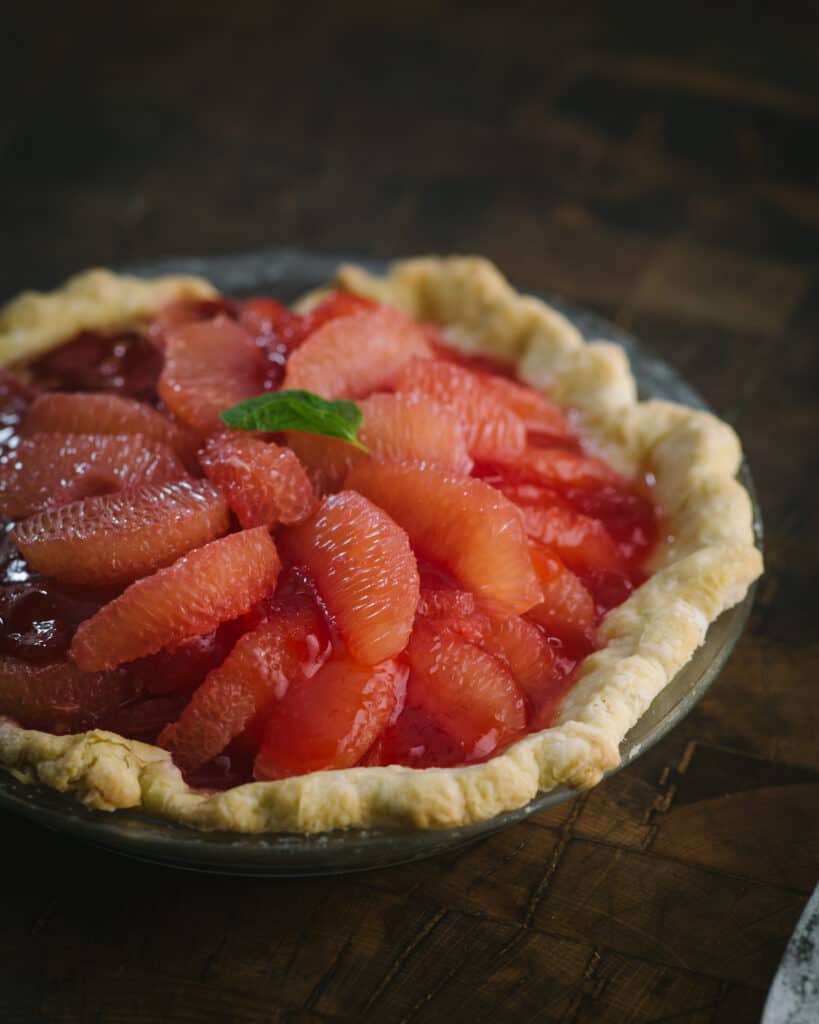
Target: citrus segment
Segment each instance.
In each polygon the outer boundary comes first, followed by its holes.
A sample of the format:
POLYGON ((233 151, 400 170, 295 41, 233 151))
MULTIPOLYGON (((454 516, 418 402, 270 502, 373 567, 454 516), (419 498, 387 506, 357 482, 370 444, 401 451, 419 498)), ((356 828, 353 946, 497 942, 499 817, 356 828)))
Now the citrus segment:
POLYGON ((237 324, 223 315, 212 320, 185 324, 167 334, 164 365, 158 384, 159 395, 173 413, 182 421, 201 433, 209 433, 221 427, 219 415, 224 409, 263 391, 264 377, 262 356, 253 338, 237 324))
POLYGON ((528 617, 539 624, 551 635, 557 636, 574 644, 589 644, 592 638, 595 619, 595 605, 592 596, 581 580, 567 568, 555 552, 533 541, 530 548, 532 563, 543 591, 543 601, 528 612, 528 617))
POLYGON ((316 649, 326 649, 325 628, 316 609, 302 608, 281 612, 240 638, 223 663, 212 670, 194 694, 178 721, 164 730, 158 742, 171 750, 177 763, 185 770, 191 770, 219 755, 235 737, 242 733, 255 717, 267 711, 272 702, 283 698, 292 681, 314 675, 320 664, 316 659, 316 649))
POLYGON ((542 486, 562 488, 598 488, 608 485, 623 484, 622 478, 603 461, 582 452, 554 447, 529 447, 501 468, 509 481, 531 481, 542 486))
POLYGON ((385 512, 357 493, 345 491, 326 499, 316 513, 304 523, 281 532, 279 542, 284 556, 293 564, 304 567, 315 581, 319 593, 352 655, 364 664, 373 664, 394 656, 404 648, 411 631, 419 594, 419 578, 416 562, 406 534, 385 512))
POLYGON ((372 666, 361 665, 346 655, 338 655, 326 662, 312 679, 300 679, 292 682, 284 696, 272 706, 259 753, 255 761, 254 774, 257 779, 277 779, 319 770, 346 768, 355 765, 368 750, 389 721, 401 697, 407 674, 406 668, 391 659, 372 666))
POLYGON ((525 504, 520 507, 526 533, 531 537, 554 549, 568 567, 577 572, 592 570, 621 573, 626 572, 624 559, 616 543, 601 521, 579 513, 566 504, 541 505, 525 504))
POLYGON ((71 646, 71 655, 78 666, 87 671, 106 669, 159 651, 193 636, 209 633, 221 623, 242 615, 274 588, 280 565, 274 542, 263 527, 224 536, 193 551, 152 575, 132 583, 122 594, 101 608, 98 613, 80 625, 71 646))
POLYGON ((228 300, 220 299, 181 300, 168 303, 157 312, 148 330, 148 338, 158 349, 164 350, 167 336, 181 326, 201 321, 211 320, 220 315, 230 315, 232 305, 228 300))
MULTIPOLYGON (((398 395, 379 393, 358 402, 363 417, 358 437, 373 455, 384 461, 406 461, 444 466, 459 474, 467 475, 472 467, 460 422, 452 411, 423 395, 398 395)), ((313 434, 290 432, 286 438, 322 491, 332 491, 342 485, 347 473, 353 464, 367 458, 365 453, 342 441, 313 434)))
POLYGON ((523 422, 528 432, 570 442, 575 441, 561 409, 533 388, 520 384, 496 374, 484 373, 481 378, 495 398, 518 416, 523 422))
POLYGON ((164 443, 174 450, 189 470, 198 469, 196 455, 202 440, 197 434, 182 424, 176 423, 146 404, 134 399, 99 393, 68 393, 52 392, 37 396, 25 417, 24 435, 53 432, 77 434, 120 435, 139 434, 150 442, 164 443))
POLYGON ((291 524, 306 518, 316 507, 316 499, 308 477, 294 451, 236 432, 213 435, 206 443, 200 462, 208 478, 225 496, 243 528, 262 526, 272 528, 280 523, 291 524))
POLYGON ((455 413, 461 423, 470 455, 477 460, 514 459, 525 449, 526 429, 522 420, 506 405, 499 400, 481 376, 463 367, 441 360, 425 359, 413 359, 405 365, 396 378, 395 387, 398 392, 424 394, 455 413))
POLYGON ((415 356, 428 357, 431 353, 422 330, 413 321, 394 310, 386 307, 369 312, 361 312, 331 320, 310 335, 289 359, 282 388, 311 391, 325 398, 359 398, 388 385, 406 362, 415 356))
POLYGON ((226 532, 229 526, 228 506, 218 492, 206 482, 184 480, 167 484, 133 487, 117 493, 92 497, 38 513, 16 525, 13 538, 28 563, 39 572, 67 583, 98 586, 126 583, 152 572, 226 532))
POLYGON ((407 533, 416 553, 451 570, 464 589, 472 591, 487 609, 501 615, 520 614, 540 601, 541 592, 533 570, 519 513, 515 506, 497 490, 477 479, 457 477, 435 468, 421 468, 407 464, 388 464, 370 460, 353 467, 346 484, 363 494, 387 512, 407 533))
POLYGON ((555 669, 555 652, 543 632, 532 622, 520 616, 497 622, 490 623, 484 633, 480 646, 489 653, 498 657, 507 664, 516 682, 527 696, 535 702, 541 692, 552 686, 555 669))
POLYGON ((14 452, 0 460, 0 514, 21 518, 42 509, 51 508, 91 495, 108 493, 144 483, 159 483, 184 477, 185 470, 174 452, 164 444, 149 442, 141 435, 120 435, 46 433, 24 438, 14 452))
POLYGON ((464 761, 481 760, 507 744, 526 728, 525 700, 508 667, 499 659, 459 636, 435 631, 427 627, 419 627, 413 634, 408 647, 410 671, 407 693, 407 705, 421 709, 461 746, 464 761))

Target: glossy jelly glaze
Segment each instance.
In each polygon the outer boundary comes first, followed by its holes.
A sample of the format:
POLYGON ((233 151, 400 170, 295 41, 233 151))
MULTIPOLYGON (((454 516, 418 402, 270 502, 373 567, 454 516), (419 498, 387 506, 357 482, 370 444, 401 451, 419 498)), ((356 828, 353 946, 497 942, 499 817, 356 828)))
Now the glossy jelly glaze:
MULTIPOLYGON (((507 366, 462 356, 446 345, 445 327, 403 324, 416 356, 375 386, 380 394, 361 403, 375 463, 339 442, 306 434, 260 439, 210 433, 224 395, 237 396, 220 370, 222 345, 239 365, 241 389, 274 390, 302 376, 332 391, 332 365, 316 365, 313 349, 344 353, 352 327, 395 316, 353 296, 331 293, 314 312, 301 317, 270 298, 166 306, 143 333, 82 333, 16 374, 0 371, 0 502, 9 479, 25 509, 18 539, 33 538, 26 561, 11 536, 15 519, 0 520, 0 710, 29 726, 65 733, 97 726, 168 746, 191 783, 212 788, 354 764, 454 765, 486 759, 522 735, 551 724, 578 662, 594 649, 598 621, 643 581, 645 560, 659 534, 659 518, 646 481, 628 482, 588 454, 561 411, 515 381, 507 366), (25 418, 38 394, 51 391, 108 394, 150 405, 162 422, 123 404, 113 407, 107 442, 94 441, 95 470, 77 493, 73 478, 20 490, 18 463, 66 437, 81 451, 88 434, 31 433, 25 418), (156 519, 144 549, 129 551, 132 585, 94 569, 95 547, 65 570, 66 502, 80 499, 70 526, 80 538, 86 521, 118 515, 131 539, 144 506, 156 519), (125 646, 111 655, 101 623, 118 623, 167 595, 175 618, 159 650, 125 646), (107 463, 109 448, 137 439, 163 449, 135 481, 107 463), (434 409, 460 445, 442 456, 418 428, 434 409), (197 619, 198 635, 186 635, 189 593, 213 585, 215 610, 197 619), (280 465, 288 470, 287 501, 272 501, 265 489, 280 465), (285 443, 292 443, 320 494, 311 491, 285 443), (116 433, 119 415, 152 434, 116 433), (195 341, 216 369, 191 363, 195 341), (436 516, 459 527, 435 537, 436 516), (490 522, 499 546, 482 550, 490 522), (389 462, 406 452, 421 463, 389 462)), ((51 430, 70 403, 42 404, 28 422, 51 430)), ((102 539, 108 558, 121 565, 124 542, 112 526, 102 539)))

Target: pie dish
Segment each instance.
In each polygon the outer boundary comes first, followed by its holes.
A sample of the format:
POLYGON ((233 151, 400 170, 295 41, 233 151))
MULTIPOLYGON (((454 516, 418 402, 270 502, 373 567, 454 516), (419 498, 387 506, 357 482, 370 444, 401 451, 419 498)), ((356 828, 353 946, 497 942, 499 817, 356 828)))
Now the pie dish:
MULTIPOLYGON (((204 829, 305 832, 374 825, 444 828, 481 821, 527 802, 538 792, 560 784, 590 786, 618 762, 618 742, 701 643, 709 623, 741 598, 762 567, 752 539, 750 498, 734 477, 741 456, 732 430, 708 414, 665 403, 636 402, 634 384, 621 349, 605 343, 584 344, 567 319, 535 300, 515 294, 490 265, 476 259, 405 261, 381 280, 351 266, 338 271, 340 288, 384 302, 412 316, 446 325, 449 340, 516 363, 520 379, 550 388, 553 397, 574 411, 581 436, 621 473, 652 473, 668 536, 653 552, 652 577, 604 619, 598 634, 604 646, 582 662, 554 727, 530 734, 488 761, 457 768, 357 767, 235 787, 215 795, 192 790, 184 783, 165 750, 96 731, 81 735, 54 736, 5 722, 0 730, 0 760, 20 778, 37 780, 74 793, 92 808, 137 806, 204 829)), ((188 297, 211 298, 214 292, 202 281, 136 283, 103 274, 84 279, 48 299, 29 298, 6 309, 0 343, 3 362, 17 365, 65 340, 59 324, 69 324, 69 336, 81 327, 139 326, 178 289, 188 297)))

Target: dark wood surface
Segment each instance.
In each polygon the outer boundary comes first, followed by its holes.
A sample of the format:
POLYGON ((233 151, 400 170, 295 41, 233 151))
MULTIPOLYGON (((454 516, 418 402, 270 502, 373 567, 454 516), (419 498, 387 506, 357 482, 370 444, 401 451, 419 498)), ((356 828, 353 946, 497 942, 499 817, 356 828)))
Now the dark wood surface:
POLYGON ((561 293, 630 327, 684 374, 740 432, 758 482, 767 530, 767 570, 749 629, 718 683, 683 724, 634 765, 575 801, 439 860, 357 876, 294 882, 198 876, 121 860, 1 816, 0 1019, 10 1022, 144 1022, 527 1021, 729 1024, 757 1021, 776 965, 818 872, 819 473, 819 25, 776 4, 753 16, 750 5, 564 5, 516 7, 415 3, 381 4, 18 4, 4 10, 0 70, 0 295, 51 284, 85 265, 285 244, 391 257, 427 251, 486 253, 520 285, 561 293))

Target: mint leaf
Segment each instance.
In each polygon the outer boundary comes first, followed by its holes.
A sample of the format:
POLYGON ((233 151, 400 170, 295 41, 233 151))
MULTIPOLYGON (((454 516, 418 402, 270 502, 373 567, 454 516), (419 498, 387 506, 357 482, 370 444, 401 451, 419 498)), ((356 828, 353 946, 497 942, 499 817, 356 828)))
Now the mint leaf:
POLYGON ((362 412, 352 400, 328 400, 308 391, 296 390, 286 390, 266 393, 243 401, 221 412, 219 417, 227 426, 243 430, 268 432, 291 431, 301 431, 340 439, 366 452, 367 448, 355 437, 362 421, 362 412))

